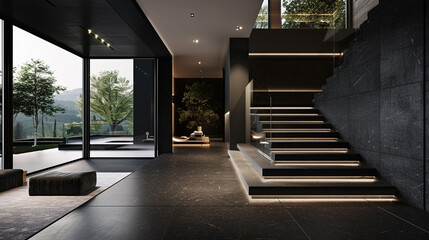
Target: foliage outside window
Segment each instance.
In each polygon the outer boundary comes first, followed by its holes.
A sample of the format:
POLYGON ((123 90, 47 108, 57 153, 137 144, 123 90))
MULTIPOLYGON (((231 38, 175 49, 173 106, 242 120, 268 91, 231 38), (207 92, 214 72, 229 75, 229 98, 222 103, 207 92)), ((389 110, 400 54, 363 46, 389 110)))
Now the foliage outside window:
POLYGON ((311 28, 320 29, 340 29, 345 28, 345 0, 282 0, 282 28, 293 29, 311 28))
MULTIPOLYGON (((55 85, 57 80, 55 78, 49 66, 45 64, 42 60, 33 60, 33 59, 20 67, 17 76, 14 80, 13 96, 13 100, 14 122, 19 113, 32 118, 33 123, 34 137, 33 146, 37 146, 38 128, 41 120, 42 126, 42 136, 45 134, 44 125, 45 116, 49 116, 54 117, 55 113, 60 112, 64 113, 65 109, 61 106, 55 104, 54 95, 62 92, 66 90, 64 87, 55 85)), ((23 137, 22 124, 16 130, 16 135, 23 137)))
MULTIPOLYGON (((98 74, 91 77, 90 102, 90 109, 92 114, 91 127, 91 133, 99 135, 111 134, 115 131, 123 132, 128 134, 132 134, 132 127, 126 127, 129 123, 133 121, 133 91, 129 80, 123 77, 119 77, 119 71, 116 70, 112 71, 103 71, 98 74), (104 123, 109 125, 108 129, 103 128, 104 123)), ((79 111, 78 115, 81 116, 82 102, 82 96, 76 102, 79 111)))
POLYGON ((256 21, 254 27, 254 28, 259 29, 268 29, 269 16, 268 9, 268 0, 264 0, 259 13, 256 19, 256 21))

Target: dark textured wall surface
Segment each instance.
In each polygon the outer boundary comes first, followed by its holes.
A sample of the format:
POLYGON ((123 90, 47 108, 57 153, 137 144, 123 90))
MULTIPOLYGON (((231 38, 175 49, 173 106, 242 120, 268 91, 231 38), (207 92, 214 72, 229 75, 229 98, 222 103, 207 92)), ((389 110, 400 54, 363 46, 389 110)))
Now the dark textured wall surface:
POLYGON ((237 143, 243 143, 246 141, 245 124, 245 88, 249 82, 249 61, 248 57, 249 49, 249 42, 247 38, 230 38, 229 47, 229 52, 226 59, 224 68, 225 76, 224 74, 225 82, 225 117, 225 138, 230 150, 237 150, 237 143))
POLYGON ((425 15, 425 6, 424 0, 395 1, 387 1, 381 0, 379 5, 369 12, 368 19, 357 32, 356 39, 350 42, 349 46, 344 55, 344 63, 335 69, 333 76, 328 79, 323 92, 315 96, 315 104, 337 129, 345 140, 349 142, 354 150, 362 155, 363 159, 371 166, 375 167, 382 177, 397 187, 400 196, 414 206, 423 209, 426 203, 425 196, 426 189, 425 178, 425 137, 424 130, 429 128, 425 123, 425 81, 424 55, 425 15))
POLYGON ((203 131, 205 135, 210 137, 210 139, 215 138, 223 138, 224 132, 224 103, 224 82, 222 78, 206 78, 202 79, 194 78, 175 78, 174 83, 174 136, 182 136, 184 135, 189 136, 195 129, 189 129, 186 127, 187 123, 179 123, 179 114, 178 109, 184 107, 184 103, 182 103, 183 94, 187 90, 184 88, 188 85, 191 85, 196 82, 203 82, 210 87, 211 94, 213 94, 213 100, 217 107, 216 112, 219 117, 219 121, 214 125, 209 125, 203 126, 203 131))

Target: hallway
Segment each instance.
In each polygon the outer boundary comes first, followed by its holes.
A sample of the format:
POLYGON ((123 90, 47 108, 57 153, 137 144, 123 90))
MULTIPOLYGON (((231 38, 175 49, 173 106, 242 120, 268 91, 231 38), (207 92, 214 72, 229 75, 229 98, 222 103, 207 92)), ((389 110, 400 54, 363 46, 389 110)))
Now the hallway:
POLYGON ((249 201, 228 157, 225 143, 213 142, 210 148, 176 148, 174 154, 163 154, 96 197, 85 205, 67 215, 36 235, 31 239, 314 239, 429 239, 429 215, 421 211, 398 202, 388 203, 353 202, 289 202, 276 199, 269 201, 249 201))

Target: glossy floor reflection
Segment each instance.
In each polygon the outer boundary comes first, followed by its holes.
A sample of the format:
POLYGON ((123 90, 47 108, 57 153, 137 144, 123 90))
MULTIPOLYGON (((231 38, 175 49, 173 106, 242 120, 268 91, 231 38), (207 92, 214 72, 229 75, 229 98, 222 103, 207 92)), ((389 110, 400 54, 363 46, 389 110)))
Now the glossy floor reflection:
POLYGON ((302 203, 277 200, 267 201, 249 201, 232 166, 223 143, 212 143, 211 148, 178 148, 175 154, 165 154, 148 163, 83 206, 69 214, 35 236, 34 239, 429 239, 429 215, 421 211, 399 202, 387 203, 352 202, 302 203))

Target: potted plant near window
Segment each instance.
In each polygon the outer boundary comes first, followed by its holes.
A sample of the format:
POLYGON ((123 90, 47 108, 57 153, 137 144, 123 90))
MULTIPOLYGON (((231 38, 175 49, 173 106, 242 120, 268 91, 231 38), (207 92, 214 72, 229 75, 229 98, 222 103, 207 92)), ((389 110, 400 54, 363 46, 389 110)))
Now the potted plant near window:
POLYGON ((179 122, 182 123, 188 122, 186 128, 193 129, 196 127, 198 132, 202 132, 203 125, 207 125, 216 126, 219 119, 219 115, 215 113, 216 103, 213 98, 213 91, 210 86, 202 82, 196 82, 191 85, 187 85, 185 88, 186 90, 183 97, 182 102, 184 104, 184 108, 178 108, 179 116, 179 122))

